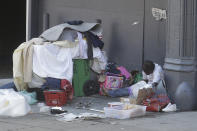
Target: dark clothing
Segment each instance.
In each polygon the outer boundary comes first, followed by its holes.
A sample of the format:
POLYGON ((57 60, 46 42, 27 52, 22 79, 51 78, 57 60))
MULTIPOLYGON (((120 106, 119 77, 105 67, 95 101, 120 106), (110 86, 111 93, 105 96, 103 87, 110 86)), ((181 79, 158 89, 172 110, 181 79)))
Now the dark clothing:
POLYGON ((61 85, 61 79, 51 78, 46 78, 45 80, 47 81, 43 84, 42 89, 57 89, 55 90, 60 89, 61 85))
POLYGON ((129 89, 127 88, 118 88, 120 89, 113 90, 109 90, 108 89, 107 94, 112 97, 116 97, 129 96, 129 89))
POLYGON ((71 25, 80 25, 85 22, 82 21, 80 20, 73 20, 75 21, 71 21, 65 22, 71 25))
POLYGON ((84 33, 87 40, 88 50, 87 51, 88 59, 91 60, 93 59, 93 50, 92 46, 93 42, 89 35, 89 32, 86 32, 84 33))
POLYGON ((121 71, 117 69, 118 65, 116 63, 110 62, 109 62, 106 67, 106 72, 114 74, 121 74, 121 71))
POLYGON ((92 43, 95 48, 99 47, 101 50, 103 48, 104 44, 99 38, 99 37, 93 34, 93 33, 89 31, 85 33, 86 37, 88 36, 92 43))
POLYGON ((17 87, 16 89, 14 82, 10 82, 10 83, 4 85, 0 87, 0 89, 15 89, 13 90, 17 91, 17 87))
POLYGON ((88 55, 88 59, 90 59, 88 60, 93 59, 93 47, 92 46, 96 47, 95 48, 99 47, 101 50, 103 48, 104 44, 99 38, 99 37, 93 34, 92 32, 88 31, 84 33, 85 36, 87 40, 88 49, 87 53, 88 55))

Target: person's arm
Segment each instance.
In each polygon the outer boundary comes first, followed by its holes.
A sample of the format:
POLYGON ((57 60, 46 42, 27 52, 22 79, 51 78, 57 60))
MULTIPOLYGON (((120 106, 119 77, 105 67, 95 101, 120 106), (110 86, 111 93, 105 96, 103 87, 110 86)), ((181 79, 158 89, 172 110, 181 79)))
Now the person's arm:
POLYGON ((161 67, 159 66, 157 67, 156 68, 156 69, 153 73, 153 79, 152 86, 156 88, 161 80, 162 78, 161 74, 162 76, 163 74, 162 75, 163 71, 161 67))
POLYGON ((157 87, 158 83, 156 82, 152 83, 153 88, 154 87, 157 87))
POLYGON ((144 71, 142 71, 142 80, 146 82, 147 84, 148 82, 147 76, 144 71))
POLYGON ((162 71, 161 67, 158 67, 153 73, 153 83, 159 83, 161 80, 162 71))

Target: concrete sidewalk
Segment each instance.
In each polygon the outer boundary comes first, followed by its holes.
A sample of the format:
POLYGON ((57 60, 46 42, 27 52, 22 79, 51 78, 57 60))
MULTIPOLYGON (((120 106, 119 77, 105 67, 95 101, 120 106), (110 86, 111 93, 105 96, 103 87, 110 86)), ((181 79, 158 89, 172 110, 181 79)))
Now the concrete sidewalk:
POLYGON ((56 116, 38 113, 33 113, 22 117, 12 118, 0 117, 0 131, 64 131, 62 130, 71 131, 107 131, 111 130, 116 131, 126 131, 130 130, 137 131, 196 131, 197 129, 197 123, 196 125, 197 117, 197 112, 182 112, 180 113, 152 113, 143 117, 135 118, 125 120, 107 119, 109 118, 104 119, 86 120, 79 120, 71 122, 64 122, 58 121, 56 116))
MULTIPOLYGON (((99 130, 106 131, 112 130, 115 131, 126 131, 130 130, 137 131, 191 131, 197 131, 197 112, 184 112, 162 113, 147 113, 146 116, 135 118, 123 120, 111 119, 107 118, 103 119, 81 120, 77 120, 72 122, 65 122, 56 120, 58 117, 54 115, 51 115, 49 111, 44 113, 40 113, 39 108, 36 103, 35 105, 31 105, 32 112, 25 116, 13 118, 9 117, 0 117, 0 131, 65 131, 63 130, 70 131, 101 131, 99 130)), ((64 106, 63 109, 68 111, 68 113, 72 113, 76 114, 88 112, 91 113, 99 113, 97 112, 91 111, 84 109, 78 109, 76 108, 79 103, 89 103, 90 108, 102 110, 106 106, 108 102, 119 101, 119 98, 114 98, 104 97, 97 95, 90 97, 74 97, 73 101, 64 106)), ((1 80, 0 85, 12 81, 10 78, 6 80, 1 80)))

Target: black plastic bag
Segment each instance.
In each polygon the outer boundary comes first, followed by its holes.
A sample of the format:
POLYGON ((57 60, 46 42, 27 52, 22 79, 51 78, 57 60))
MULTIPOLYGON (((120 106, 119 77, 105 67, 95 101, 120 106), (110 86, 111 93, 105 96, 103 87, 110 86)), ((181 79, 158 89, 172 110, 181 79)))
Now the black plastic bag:
POLYGON ((89 80, 85 82, 83 87, 83 91, 86 96, 95 95, 93 94, 98 94, 99 92, 100 86, 98 82, 94 80, 89 80))

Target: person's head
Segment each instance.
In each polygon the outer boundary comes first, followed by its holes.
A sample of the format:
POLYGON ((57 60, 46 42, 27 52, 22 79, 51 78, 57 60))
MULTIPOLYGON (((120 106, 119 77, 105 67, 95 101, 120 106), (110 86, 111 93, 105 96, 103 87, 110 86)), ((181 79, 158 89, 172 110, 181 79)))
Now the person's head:
POLYGON ((142 67, 142 68, 146 75, 149 75, 153 73, 155 66, 155 65, 152 61, 146 60, 148 61, 145 61, 142 67))

